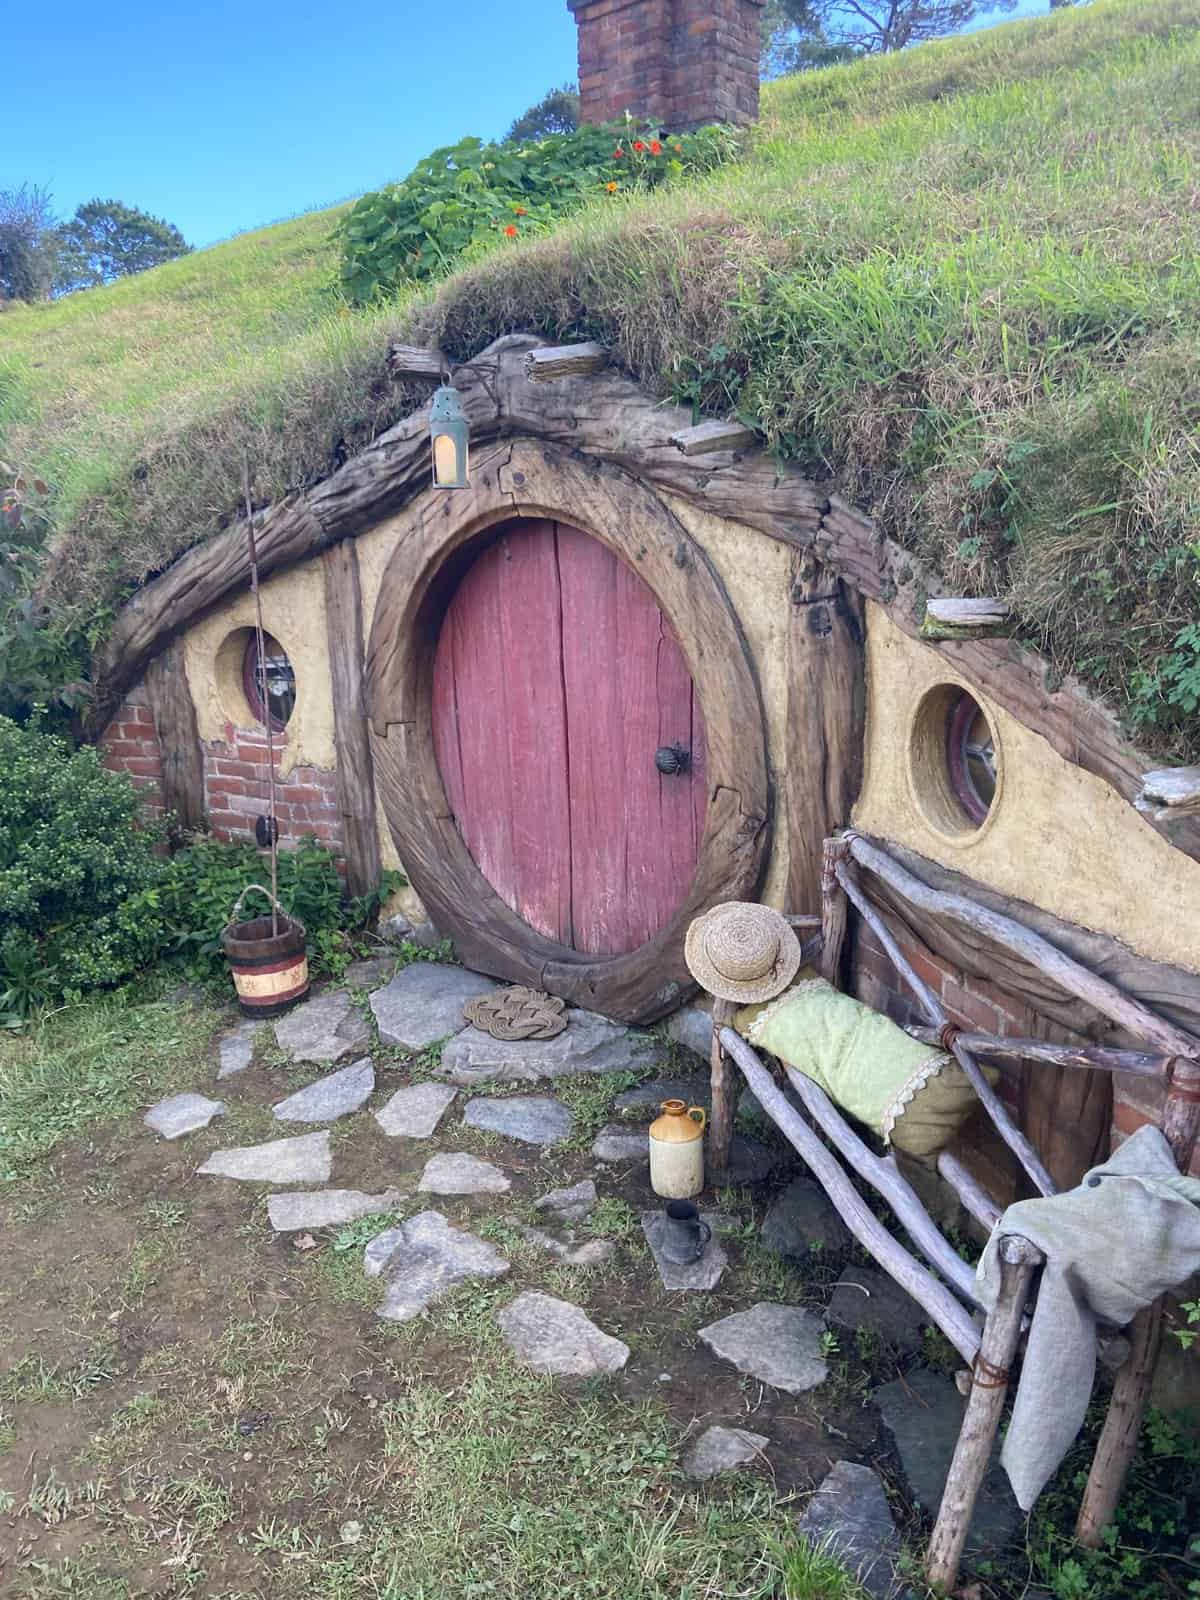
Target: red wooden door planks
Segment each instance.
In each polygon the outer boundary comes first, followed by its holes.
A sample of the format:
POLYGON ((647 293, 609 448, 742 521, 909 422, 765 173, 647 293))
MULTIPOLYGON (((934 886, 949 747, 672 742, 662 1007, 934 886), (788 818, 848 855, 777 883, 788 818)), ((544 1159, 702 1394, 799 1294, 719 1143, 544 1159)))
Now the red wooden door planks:
POLYGON ((504 900, 537 930, 587 954, 614 955, 640 947, 662 927, 685 897, 696 863, 706 806, 703 722, 691 679, 678 646, 647 586, 604 545, 577 529, 545 521, 512 523, 472 564, 450 603, 440 635, 434 677, 434 731, 438 762, 458 827, 479 868, 504 900), (678 745, 690 753, 691 766, 681 775, 663 775, 654 764, 659 747, 678 745))

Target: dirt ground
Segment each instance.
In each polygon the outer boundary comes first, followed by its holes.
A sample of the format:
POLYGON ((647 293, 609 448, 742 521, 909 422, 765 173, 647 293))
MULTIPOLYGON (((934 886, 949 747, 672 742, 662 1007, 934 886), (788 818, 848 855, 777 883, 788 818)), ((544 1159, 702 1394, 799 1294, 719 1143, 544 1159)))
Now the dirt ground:
MULTIPOLYGON (((287 1133, 269 1118, 270 1103, 330 1069, 292 1066, 262 1044, 254 1067, 217 1087, 209 1022, 196 1024, 198 1043, 171 1084, 225 1097, 230 1111, 204 1131, 170 1144, 143 1128, 139 1111, 63 1142, 35 1175, 0 1198, 0 1593, 4 1600, 199 1595, 235 1600, 372 1595, 407 1600, 453 1592, 468 1595, 784 1595, 783 1560, 764 1555, 832 1464, 848 1455, 895 1477, 866 1388, 903 1370, 904 1358, 841 1331, 822 1387, 795 1399, 742 1376, 696 1341, 698 1327, 763 1299, 823 1306, 841 1262, 813 1260, 801 1275, 757 1243, 757 1224, 778 1184, 701 1198, 735 1219, 726 1274, 713 1294, 670 1294, 661 1286, 635 1214, 654 1202, 644 1167, 598 1167, 586 1147, 630 1075, 547 1085, 575 1106, 578 1128, 569 1145, 546 1152, 460 1126, 458 1102, 432 1140, 387 1139, 365 1110, 333 1126, 335 1186, 404 1192, 403 1215, 432 1205, 496 1242, 513 1263, 508 1277, 461 1287, 413 1324, 387 1324, 374 1314, 379 1285, 362 1274, 362 1244, 385 1223, 378 1218, 302 1238, 272 1233, 259 1187, 195 1174, 210 1150, 287 1133), (552 1381, 519 1370, 496 1333, 492 1312, 528 1286, 573 1300, 633 1350, 627 1368, 612 1380, 552 1381), (604 1205, 592 1226, 619 1240, 615 1258, 597 1270, 565 1266, 519 1237, 507 1219, 534 1220, 533 1201, 552 1187, 595 1176, 604 1205), (697 1489, 677 1472, 684 1443, 712 1422, 748 1427, 772 1441, 761 1464, 697 1489), (502 1166, 513 1181, 510 1194, 444 1198, 415 1194, 420 1169, 436 1149, 471 1150, 502 1166)), ((429 1065, 377 1050, 377 1103, 429 1065)))

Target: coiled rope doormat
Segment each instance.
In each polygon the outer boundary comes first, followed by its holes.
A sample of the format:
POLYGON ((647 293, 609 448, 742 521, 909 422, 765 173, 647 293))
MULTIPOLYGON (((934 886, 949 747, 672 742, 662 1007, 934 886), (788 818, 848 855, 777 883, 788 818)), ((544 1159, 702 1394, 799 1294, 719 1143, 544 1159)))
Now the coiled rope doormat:
POLYGON ((565 1003, 563 999, 523 986, 516 985, 464 1002, 463 1015, 468 1022, 496 1039, 510 1041, 554 1038, 566 1028, 565 1003))

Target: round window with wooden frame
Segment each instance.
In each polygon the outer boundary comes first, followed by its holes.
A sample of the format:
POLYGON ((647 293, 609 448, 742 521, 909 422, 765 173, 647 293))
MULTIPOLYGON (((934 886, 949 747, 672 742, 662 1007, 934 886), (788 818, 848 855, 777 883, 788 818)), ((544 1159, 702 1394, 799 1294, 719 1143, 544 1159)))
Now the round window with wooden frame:
POLYGON ((263 652, 260 658, 256 633, 251 629, 243 660, 243 688, 251 711, 260 722, 266 725, 268 720, 273 731, 283 731, 294 710, 296 695, 295 672, 285 650, 273 636, 263 632, 263 652))
POLYGON ((971 822, 978 826, 986 820, 995 797, 997 778, 997 762, 993 734, 984 712, 972 695, 962 690, 949 705, 946 721, 946 761, 951 790, 971 822))

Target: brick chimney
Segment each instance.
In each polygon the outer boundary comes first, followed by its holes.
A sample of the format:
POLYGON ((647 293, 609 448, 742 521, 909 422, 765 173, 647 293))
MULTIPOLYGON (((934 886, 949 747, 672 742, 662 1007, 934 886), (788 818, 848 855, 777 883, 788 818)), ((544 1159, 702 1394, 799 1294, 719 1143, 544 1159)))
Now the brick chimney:
POLYGON ((747 124, 758 115, 758 75, 762 0, 566 0, 577 21, 581 120, 590 123, 610 121, 629 113, 670 130, 682 130, 713 122, 747 124))

